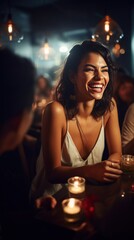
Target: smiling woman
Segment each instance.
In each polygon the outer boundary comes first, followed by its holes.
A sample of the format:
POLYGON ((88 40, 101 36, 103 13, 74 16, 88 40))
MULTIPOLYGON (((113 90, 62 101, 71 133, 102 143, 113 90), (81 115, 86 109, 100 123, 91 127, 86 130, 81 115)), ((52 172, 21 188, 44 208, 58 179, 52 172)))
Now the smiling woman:
POLYGON ((122 172, 120 169, 121 145, 121 140, 118 120, 116 103, 112 97, 112 82, 114 66, 108 49, 98 42, 86 40, 83 43, 75 45, 71 50, 67 58, 65 65, 61 74, 59 83, 56 89, 55 96, 55 100, 47 105, 43 114, 42 131, 42 146, 39 157, 37 161, 37 174, 33 180, 33 182, 30 194, 32 199, 49 193, 54 194, 62 185, 60 184, 67 182, 68 178, 76 176, 80 176, 88 180, 103 182, 111 182, 119 178, 119 177, 122 172), (109 155, 108 159, 102 162, 102 156, 104 148, 105 132, 106 134, 106 140, 108 145, 109 155), (111 162, 115 162, 117 164, 111 164, 111 162))

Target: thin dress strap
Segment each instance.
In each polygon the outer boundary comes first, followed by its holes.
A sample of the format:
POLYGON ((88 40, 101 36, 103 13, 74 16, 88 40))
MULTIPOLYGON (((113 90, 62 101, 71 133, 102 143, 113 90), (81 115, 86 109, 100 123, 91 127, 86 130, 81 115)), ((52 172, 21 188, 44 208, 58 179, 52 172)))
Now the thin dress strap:
POLYGON ((103 115, 102 118, 102 127, 104 123, 103 115))
POLYGON ((69 123, 67 114, 65 112, 66 124, 66 135, 69 130, 69 123))

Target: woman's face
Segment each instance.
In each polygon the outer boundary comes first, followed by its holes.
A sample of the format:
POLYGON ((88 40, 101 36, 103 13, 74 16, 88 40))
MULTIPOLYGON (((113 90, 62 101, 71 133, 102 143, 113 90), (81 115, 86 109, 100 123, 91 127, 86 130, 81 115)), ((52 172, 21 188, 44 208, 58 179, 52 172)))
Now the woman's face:
POLYGON ((109 81, 109 78, 108 67, 104 59, 100 54, 95 53, 91 52, 93 53, 88 53, 82 60, 78 68, 77 72, 74 76, 73 80, 75 87, 76 95, 79 101, 80 100, 86 101, 89 100, 94 100, 92 99, 98 100, 102 98, 104 92, 109 81))

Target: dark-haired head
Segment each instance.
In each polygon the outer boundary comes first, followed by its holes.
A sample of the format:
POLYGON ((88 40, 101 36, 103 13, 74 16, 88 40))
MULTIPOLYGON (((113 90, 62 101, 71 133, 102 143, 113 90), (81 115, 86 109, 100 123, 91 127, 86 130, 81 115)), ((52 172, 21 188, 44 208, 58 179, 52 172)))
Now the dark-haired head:
POLYGON ((28 59, 24 57, 22 57, 16 54, 9 49, 5 48, 1 48, 0 51, 0 107, 0 124, 3 124, 11 118, 16 116, 21 113, 25 110, 27 110, 31 109, 34 97, 35 85, 36 75, 36 71, 34 66, 32 62, 28 59))
POLYGON ((29 128, 32 121, 32 105, 34 98, 35 90, 36 70, 32 62, 28 58, 22 57, 16 54, 12 51, 6 48, 1 48, 0 51, 0 155, 7 151, 12 150, 22 141, 24 136, 29 128))
POLYGON ((95 117, 99 117, 103 115, 106 111, 110 109, 112 97, 113 95, 113 76, 115 68, 109 49, 105 46, 99 42, 95 42, 90 40, 85 40, 80 44, 76 44, 71 50, 67 58, 62 72, 60 78, 59 83, 56 90, 56 100, 60 102, 65 108, 67 111, 69 116, 72 117, 77 113, 77 103, 75 100, 75 91, 73 83, 71 81, 71 75, 77 73, 78 68, 83 58, 89 53, 96 53, 101 55, 105 61, 108 67, 109 77, 109 82, 104 92, 102 99, 98 100, 95 101, 95 105, 92 114, 95 117))

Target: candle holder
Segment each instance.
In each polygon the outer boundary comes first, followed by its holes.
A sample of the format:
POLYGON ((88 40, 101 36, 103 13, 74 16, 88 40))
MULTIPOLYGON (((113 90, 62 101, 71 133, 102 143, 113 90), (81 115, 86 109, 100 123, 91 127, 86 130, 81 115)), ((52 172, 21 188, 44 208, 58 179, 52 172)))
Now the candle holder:
POLYGON ((68 179, 68 186, 69 196, 71 197, 84 198, 85 194, 85 179, 81 177, 77 176, 73 177, 72 177, 68 179))
POLYGON ((75 222, 79 220, 80 220, 81 216, 82 216, 81 205, 81 203, 82 205, 81 200, 74 198, 66 198, 68 199, 64 199, 62 202, 62 207, 64 215, 65 220, 68 222, 75 222))
POLYGON ((134 176, 134 156, 133 155, 129 155, 125 154, 127 155, 122 155, 121 162, 121 168, 124 174, 128 174, 130 176, 134 176))

